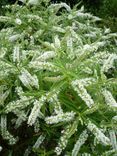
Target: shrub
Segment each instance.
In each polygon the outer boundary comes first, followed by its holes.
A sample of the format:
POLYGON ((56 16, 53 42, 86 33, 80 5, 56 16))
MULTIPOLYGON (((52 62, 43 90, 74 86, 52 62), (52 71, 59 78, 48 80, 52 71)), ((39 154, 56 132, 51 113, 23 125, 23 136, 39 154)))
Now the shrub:
POLYGON ((100 14, 102 14, 102 16, 106 16, 106 17, 110 16, 113 17, 117 17, 117 8, 116 10, 117 6, 117 1, 115 0, 104 0, 102 4, 102 6, 100 6, 100 14))
POLYGON ((88 13, 85 13, 83 7, 79 10, 70 8, 67 4, 63 3, 53 4, 49 5, 47 1, 41 0, 40 2, 36 0, 29 0, 26 4, 24 0, 19 0, 25 3, 20 6, 18 4, 6 6, 7 10, 6 15, 0 17, 0 22, 5 24, 0 33, 0 104, 0 145, 1 155, 8 155, 23 156, 32 155, 47 156, 64 155, 71 156, 110 155, 116 155, 117 149, 116 137, 117 109, 117 104, 116 100, 117 94, 117 73, 116 69, 117 65, 116 41, 117 33, 111 33, 108 28, 103 29, 96 26, 94 22, 101 20, 101 19, 88 13))

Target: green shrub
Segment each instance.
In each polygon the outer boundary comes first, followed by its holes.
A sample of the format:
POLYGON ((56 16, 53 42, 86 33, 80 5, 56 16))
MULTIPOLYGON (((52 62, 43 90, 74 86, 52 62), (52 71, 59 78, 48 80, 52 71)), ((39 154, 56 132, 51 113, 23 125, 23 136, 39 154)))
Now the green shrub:
POLYGON ((106 16, 106 17, 110 16, 113 17, 117 17, 117 1, 115 0, 103 0, 102 6, 100 6, 100 13, 102 16, 106 16))
POLYGON ((86 7, 84 8, 88 11, 90 11, 94 14, 102 17, 109 17, 107 16, 113 17, 117 17, 117 0, 55 0, 57 1, 53 0, 51 1, 54 2, 67 2, 65 3, 72 5, 70 6, 74 6, 79 3, 80 3, 86 7))
POLYGON ((101 19, 88 13, 84 13, 83 6, 80 10, 72 9, 64 3, 54 4, 49 5, 47 1, 42 0, 37 2, 37 0, 29 0, 25 5, 25 0, 22 0, 24 4, 20 6, 18 4, 6 6, 7 10, 6 15, 0 17, 0 22, 4 23, 4 27, 0 32, 0 119, 0 145, 1 155, 8 156, 26 156, 30 155, 37 156, 53 156, 57 155, 66 156, 103 156, 116 155, 117 151, 116 133, 117 129, 117 104, 116 100, 117 96, 117 62, 116 41, 117 33, 111 33, 108 28, 103 29, 96 26, 94 22, 101 20, 101 19))

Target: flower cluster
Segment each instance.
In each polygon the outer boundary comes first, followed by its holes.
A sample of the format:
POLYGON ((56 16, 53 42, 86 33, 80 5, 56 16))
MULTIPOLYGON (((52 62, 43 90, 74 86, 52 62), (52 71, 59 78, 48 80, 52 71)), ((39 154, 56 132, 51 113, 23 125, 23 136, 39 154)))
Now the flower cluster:
POLYGON ((30 89, 31 87, 35 87, 35 88, 39 89, 39 84, 37 76, 35 75, 32 76, 26 69, 22 69, 21 71, 21 75, 19 75, 20 80, 21 80, 24 85, 25 86, 30 89))
POLYGON ((30 68, 33 68, 37 70, 47 70, 57 72, 58 70, 58 68, 51 63, 47 62, 31 61, 29 65, 30 68))
POLYGON ((9 102, 7 106, 5 107, 5 111, 6 113, 19 111, 30 105, 31 102, 33 102, 33 98, 32 97, 28 97, 24 96, 22 97, 20 97, 22 98, 15 101, 9 102))
POLYGON ((39 61, 45 61, 49 59, 54 58, 56 55, 57 54, 53 51, 47 51, 45 52, 34 60, 39 61))
POLYGON ((75 144, 73 149, 72 152, 72 156, 77 156, 79 152, 81 146, 84 144, 88 137, 87 130, 84 130, 80 136, 79 137, 79 138, 75 144))
POLYGON ((116 108, 117 107, 117 103, 113 97, 110 91, 109 91, 105 89, 105 90, 102 91, 102 93, 105 99, 106 104, 111 107, 115 107, 116 108))
POLYGON ((68 140, 70 137, 70 129, 71 125, 68 125, 62 132, 61 130, 62 136, 60 138, 58 145, 55 149, 56 154, 59 155, 60 155, 65 148, 66 148, 68 141, 68 140))
POLYGON ((46 117, 45 120, 47 124, 55 124, 61 122, 69 122, 74 119, 75 113, 73 112, 68 112, 66 113, 59 113, 58 115, 54 116, 46 117))
POLYGON ((2 151, 2 147, 0 145, 0 153, 2 151))
POLYGON ((117 150, 117 139, 115 130, 110 130, 109 134, 111 143, 112 144, 112 148, 115 150, 117 150))
POLYGON ((58 93, 60 92, 56 93, 49 99, 49 102, 54 105, 54 110, 55 114, 63 114, 63 110, 62 110, 60 102, 58 98, 58 93))
POLYGON ((102 144, 106 145, 110 145, 110 139, 104 135, 102 131, 93 123, 89 120, 87 126, 87 127, 95 136, 102 144))
POLYGON ((40 101, 35 100, 34 105, 32 109, 28 119, 28 123, 29 125, 33 125, 35 122, 37 118, 37 117, 42 115, 40 111, 41 108, 46 100, 46 97, 42 96, 39 100, 40 101))
MULTIPOLYGON (((83 85, 82 80, 81 81, 79 80, 75 80, 74 82, 73 80, 71 84, 73 88, 78 94, 82 99, 83 101, 84 99, 84 101, 89 108, 93 107, 91 106, 94 105, 94 102, 90 95, 88 93, 84 86, 85 84, 83 85)), ((86 84, 87 82, 85 81, 86 84)))
POLYGON ((30 155, 59 155, 74 156, 78 155, 83 156, 116 154, 117 149, 116 132, 117 114, 116 109, 117 105, 116 98, 117 89, 116 70, 116 62, 117 58, 116 49, 116 43, 117 33, 111 33, 109 28, 98 28, 95 22, 103 19, 94 16, 89 13, 85 13, 84 7, 71 9, 70 6, 65 3, 50 4, 49 0, 19 0, 23 3, 4 6, 7 13, 0 17, 0 22, 3 26, 0 31, 0 116, 1 120, 0 125, 0 146, 1 156, 6 149, 8 154, 29 156, 30 155), (19 140, 15 137, 18 136, 19 140), (88 144, 85 143, 87 140, 88 144), (7 143, 8 148, 6 148, 7 143))
POLYGON ((117 59, 117 55, 115 54, 110 54, 110 55, 107 60, 106 59, 103 65, 102 70, 104 72, 108 72, 109 69, 114 68, 114 61, 117 59))
POLYGON ((34 148, 38 149, 41 143, 44 141, 45 137, 46 136, 43 135, 39 136, 39 137, 33 146, 33 148, 34 148))
POLYGON ((9 132, 7 129, 7 120, 6 116, 2 115, 4 116, 1 116, 1 122, 0 126, 2 138, 3 137, 6 141, 7 139, 10 145, 16 144, 16 143, 18 140, 18 138, 14 138, 9 132))

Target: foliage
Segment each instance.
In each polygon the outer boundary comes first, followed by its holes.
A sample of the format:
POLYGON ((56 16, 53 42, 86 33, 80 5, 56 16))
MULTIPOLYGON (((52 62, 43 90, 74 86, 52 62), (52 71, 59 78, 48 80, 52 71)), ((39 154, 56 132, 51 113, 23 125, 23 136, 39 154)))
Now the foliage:
POLYGON ((104 25, 106 25, 111 28, 112 31, 115 32, 117 31, 117 8, 116 10, 117 6, 117 1, 115 0, 103 0, 102 5, 100 7, 99 12, 97 12, 97 16, 98 15, 104 19, 104 25))
POLYGON ((1 155, 26 156, 30 155, 37 156, 53 156, 57 155, 66 156, 98 156, 96 155, 103 156, 116 155, 117 151, 117 144, 116 140, 117 130, 117 101, 116 103, 117 95, 117 54, 116 49, 117 39, 117 33, 111 33, 108 28, 103 29, 96 26, 94 22, 102 20, 100 18, 84 12, 84 8, 77 10, 75 6, 72 10, 66 3, 51 4, 47 1, 30 0, 25 3, 25 0, 21 0, 23 4, 8 5, 5 7, 7 10, 6 15, 0 17, 0 22, 4 23, 4 27, 0 32, 0 118, 0 145, 1 155))
POLYGON ((113 17, 117 17, 117 8, 116 10, 117 6, 117 1, 115 0, 104 0, 102 6, 100 8, 101 13, 99 14, 102 14, 104 16, 108 15, 113 17))

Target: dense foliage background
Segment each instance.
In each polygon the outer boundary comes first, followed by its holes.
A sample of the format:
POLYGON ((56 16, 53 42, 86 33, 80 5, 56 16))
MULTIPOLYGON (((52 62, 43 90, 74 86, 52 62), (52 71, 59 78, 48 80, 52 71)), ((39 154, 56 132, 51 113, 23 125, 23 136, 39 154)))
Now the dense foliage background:
MULTIPOLYGON (((78 6, 84 5, 85 6, 85 10, 92 13, 93 14, 102 18, 103 18, 103 20, 101 24, 100 25, 100 26, 104 26, 105 25, 108 27, 110 27, 112 31, 116 32, 117 30, 117 0, 51 0, 52 3, 61 2, 65 2, 71 6, 72 7, 76 5, 76 4, 80 4, 78 6)), ((4 14, 4 9, 2 9, 2 5, 11 4, 12 4, 17 1, 15 0, 1 0, 0 3, 0 14, 4 14)))
POLYGON ((32 1, 27 5, 15 1, 1 0, 0 19, 1 28, 0 35, 0 123, 0 147, 1 155, 6 156, 53 156, 57 155, 66 156, 116 156, 117 152, 117 141, 116 137, 117 133, 117 73, 117 33, 112 33, 107 26, 111 27, 112 31, 116 32, 116 27, 114 23, 116 20, 116 1, 103 0, 97 1, 86 0, 82 1, 63 1, 67 3, 55 4, 61 1, 51 1, 48 5, 45 0, 40 0, 38 5, 33 6, 32 1), (93 14, 88 13, 85 11, 89 11, 93 14), (73 7, 78 4, 77 8, 73 7), (84 5, 85 9, 80 6, 84 5), (99 17, 91 15, 99 15, 99 17), (72 9, 67 4, 71 5, 72 9), (6 4, 11 4, 6 6, 6 4))

